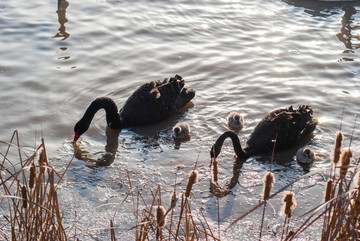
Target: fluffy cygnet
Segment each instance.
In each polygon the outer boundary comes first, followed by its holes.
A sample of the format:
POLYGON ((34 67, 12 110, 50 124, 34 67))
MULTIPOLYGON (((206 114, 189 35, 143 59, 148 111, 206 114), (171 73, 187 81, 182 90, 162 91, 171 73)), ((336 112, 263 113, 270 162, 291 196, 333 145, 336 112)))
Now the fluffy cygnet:
POLYGON ((186 139, 190 138, 190 125, 186 122, 181 122, 177 124, 176 124, 173 129, 173 133, 172 134, 173 138, 178 139, 186 139))
POLYGON ((232 112, 231 111, 227 117, 228 125, 231 128, 242 129, 244 125, 244 117, 240 115, 240 113, 233 111, 232 112))
POLYGON ((316 155, 314 150, 309 147, 303 147, 298 150, 296 155, 296 159, 299 163, 306 164, 312 163, 316 158, 316 155))

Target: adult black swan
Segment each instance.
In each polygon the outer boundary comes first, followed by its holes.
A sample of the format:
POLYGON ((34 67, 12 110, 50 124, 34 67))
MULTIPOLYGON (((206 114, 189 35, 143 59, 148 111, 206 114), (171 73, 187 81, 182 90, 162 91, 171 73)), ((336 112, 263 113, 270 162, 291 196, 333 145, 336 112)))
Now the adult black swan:
POLYGON ((185 82, 181 76, 177 75, 174 77, 170 78, 170 80, 166 79, 162 82, 160 81, 154 81, 144 84, 135 91, 128 99, 118 113, 118 107, 113 100, 107 97, 98 98, 92 102, 81 119, 76 124, 74 128, 75 135, 74 138, 74 143, 84 133, 87 131, 96 112, 100 109, 105 109, 107 125, 111 128, 122 128, 148 124, 160 121, 176 113, 178 109, 186 105, 195 95, 195 91, 192 89, 185 89, 185 82))
POLYGON ((253 130, 248 139, 244 148, 242 148, 238 137, 233 131, 226 131, 218 138, 212 147, 210 153, 211 158, 217 157, 221 150, 224 140, 229 137, 232 139, 234 150, 238 158, 245 159, 253 155, 272 151, 274 144, 274 140, 276 139, 275 147, 277 151, 288 148, 294 145, 304 136, 312 132, 315 128, 318 122, 317 120, 312 117, 313 112, 311 106, 304 106, 304 105, 294 110, 291 105, 289 108, 279 109, 272 112, 265 116, 257 125, 253 130))

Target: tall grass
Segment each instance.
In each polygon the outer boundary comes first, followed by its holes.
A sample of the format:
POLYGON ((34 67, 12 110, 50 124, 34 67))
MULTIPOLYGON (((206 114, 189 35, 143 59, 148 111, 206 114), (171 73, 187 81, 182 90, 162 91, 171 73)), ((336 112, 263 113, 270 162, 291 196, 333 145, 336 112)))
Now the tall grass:
MULTIPOLYGON (((354 159, 350 146, 343 148, 343 141, 344 137, 340 131, 336 136, 334 145, 332 166, 324 190, 324 201, 299 216, 294 216, 293 211, 296 205, 294 192, 288 191, 289 187, 298 181, 329 169, 314 171, 303 176, 274 192, 273 187, 275 178, 270 169, 263 178, 264 188, 262 198, 255 206, 233 221, 225 231, 220 230, 220 214, 218 206, 218 233, 215 233, 202 211, 201 203, 197 202, 194 193, 194 188, 197 184, 198 174, 196 167, 190 172, 187 184, 183 190, 174 182, 174 189, 169 199, 162 199, 164 194, 159 184, 155 189, 147 185, 147 190, 139 189, 128 172, 127 176, 131 200, 134 225, 126 231, 134 233, 134 239, 138 241, 145 240, 221 240, 227 230, 258 208, 263 206, 263 214, 259 223, 259 237, 261 241, 266 204, 269 200, 274 199, 279 194, 284 193, 284 197, 278 201, 283 203, 284 220, 278 222, 283 224, 282 235, 277 237, 280 240, 291 240, 300 238, 302 233, 313 225, 321 227, 320 234, 321 240, 360 240, 360 158, 354 159), (297 218, 297 222, 289 221, 297 218), (305 221, 298 222, 299 218, 305 221)), ((0 206, 5 214, 1 219, 0 240, 57 240, 78 239, 76 234, 70 238, 66 231, 74 227, 63 227, 64 218, 58 200, 58 186, 72 161, 61 175, 49 164, 44 139, 31 156, 27 156, 21 149, 17 132, 15 130, 10 142, 0 142, 8 147, 2 155, 0 182, 1 195, 0 206), (13 163, 9 155, 10 149, 15 149, 18 154, 18 163, 13 163)), ((219 185, 218 161, 214 159, 211 166, 210 191, 216 196, 218 205, 220 199, 230 193, 230 189, 235 186, 239 177, 239 173, 234 171, 230 182, 223 189, 219 185)), ((119 225, 110 220, 108 231, 111 240, 117 240, 119 225)), ((240 169, 242 163, 236 160, 234 164, 234 170, 240 169)), ((91 238, 96 239, 93 235, 89 234, 89 229, 86 235, 91 238)))
POLYGON ((55 178, 60 181, 61 178, 52 167, 49 166, 45 145, 43 140, 34 153, 34 154, 24 160, 22 158, 23 154, 20 147, 19 142, 18 133, 15 131, 8 145, 7 151, 3 155, 3 160, 1 166, 2 175, 0 175, 0 188, 2 189, 0 202, 0 206, 7 209, 7 215, 4 215, 5 223, 0 234, 3 240, 67 240, 66 233, 62 223, 63 218, 60 211, 57 193, 57 183, 55 183, 55 178), (5 162, 8 161, 8 154, 11 148, 18 148, 19 159, 19 163, 5 167, 5 162), (12 143, 16 137, 17 145, 12 143))

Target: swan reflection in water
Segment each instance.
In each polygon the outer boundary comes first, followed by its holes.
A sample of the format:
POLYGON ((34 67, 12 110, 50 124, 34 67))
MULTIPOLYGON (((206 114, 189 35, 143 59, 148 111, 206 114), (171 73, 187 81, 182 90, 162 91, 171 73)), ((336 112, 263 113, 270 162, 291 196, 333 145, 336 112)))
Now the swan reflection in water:
MULTIPOLYGON (((360 37, 359 34, 354 34, 353 31, 358 31, 360 28, 360 26, 354 22, 354 17, 357 12, 355 8, 356 6, 360 6, 360 0, 345 0, 347 1, 341 0, 336 1, 332 0, 327 1, 305 0, 283 0, 286 4, 292 5, 296 7, 300 7, 304 8, 304 12, 314 17, 321 17, 326 18, 332 15, 339 14, 339 9, 343 10, 343 14, 341 22, 341 27, 340 32, 335 35, 344 45, 346 49, 342 53, 353 53, 353 50, 360 48, 360 43, 355 43, 356 41, 360 41, 360 37)), ((339 61, 354 61, 354 58, 344 57, 339 61)))
POLYGON ((91 157, 95 154, 91 154, 87 151, 82 149, 79 144, 74 143, 75 151, 75 156, 77 159, 85 161, 86 165, 86 166, 90 167, 101 166, 109 166, 114 162, 118 148, 119 142, 118 140, 121 129, 114 129, 107 127, 106 128, 106 135, 107 139, 105 149, 105 153, 100 157, 101 158, 95 159, 91 157))
POLYGON ((65 0, 58 0, 57 8, 58 20, 58 21, 60 24, 59 32, 53 37, 56 38, 63 38, 60 40, 66 40, 70 35, 70 34, 66 32, 65 22, 66 24, 68 21, 68 19, 66 17, 66 10, 69 5, 69 3, 65 0))

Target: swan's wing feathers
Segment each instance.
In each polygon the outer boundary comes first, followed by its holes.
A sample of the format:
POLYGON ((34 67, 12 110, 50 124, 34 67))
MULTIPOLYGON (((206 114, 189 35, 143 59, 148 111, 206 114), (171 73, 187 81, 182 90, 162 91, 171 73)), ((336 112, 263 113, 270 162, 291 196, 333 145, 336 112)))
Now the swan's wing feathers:
POLYGON ((312 132, 316 128, 316 123, 312 117, 312 110, 311 106, 306 106, 304 105, 295 110, 291 106, 288 108, 275 110, 267 115, 259 122, 250 135, 245 148, 250 155, 271 151, 274 144, 273 140, 276 138, 276 149, 285 149, 297 143, 304 134, 312 132))
POLYGON ((173 114, 179 108, 188 103, 195 95, 195 91, 184 89, 185 82, 178 74, 174 77, 170 78, 170 80, 166 79, 163 81, 153 81, 140 86, 129 98, 125 103, 123 107, 120 111, 120 114, 122 121, 124 127, 130 126, 147 124, 160 121, 173 114), (180 92, 183 88, 185 91, 180 92))

